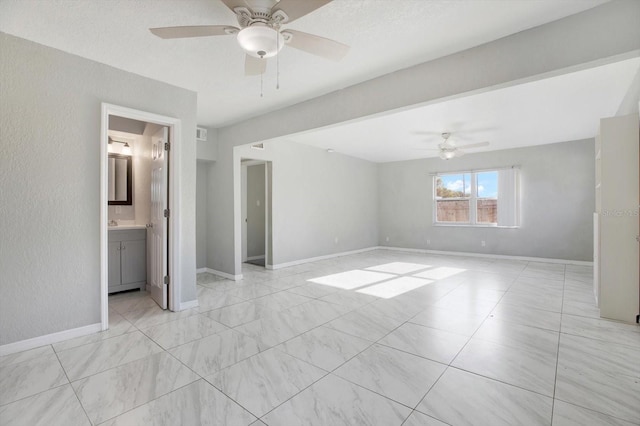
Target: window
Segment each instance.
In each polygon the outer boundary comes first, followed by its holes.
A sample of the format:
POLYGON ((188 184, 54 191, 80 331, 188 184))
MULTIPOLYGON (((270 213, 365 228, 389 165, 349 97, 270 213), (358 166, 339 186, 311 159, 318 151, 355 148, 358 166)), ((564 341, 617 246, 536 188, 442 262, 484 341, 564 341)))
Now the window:
POLYGON ((498 226, 513 227, 518 226, 518 178, 517 169, 511 168, 507 169, 473 172, 462 172, 446 174, 437 174, 434 178, 434 219, 437 224, 454 224, 480 226, 498 226))

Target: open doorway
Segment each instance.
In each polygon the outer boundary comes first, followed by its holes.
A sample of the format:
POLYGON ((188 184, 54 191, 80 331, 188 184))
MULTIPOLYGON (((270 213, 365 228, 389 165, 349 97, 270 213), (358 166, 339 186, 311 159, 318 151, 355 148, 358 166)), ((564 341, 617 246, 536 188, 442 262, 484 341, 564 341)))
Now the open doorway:
POLYGON ((265 267, 266 259, 266 220, 267 216, 266 205, 266 165, 264 161, 246 160, 242 160, 242 214, 243 218, 242 229, 242 262, 261 267, 265 267))
POLYGON ((179 284, 171 278, 171 271, 177 270, 175 243, 177 239, 177 215, 172 215, 172 208, 175 204, 178 177, 171 166, 176 160, 171 148, 178 142, 180 120, 103 103, 102 113, 101 143, 101 314, 103 331, 108 328, 109 296, 129 291, 147 291, 152 304, 156 303, 159 309, 175 310, 179 305, 179 284))
POLYGON ((272 242, 271 228, 272 184, 271 174, 273 164, 269 161, 244 158, 240 158, 240 210, 239 214, 241 226, 241 248, 240 252, 242 269, 272 268, 272 254, 271 250, 272 242))

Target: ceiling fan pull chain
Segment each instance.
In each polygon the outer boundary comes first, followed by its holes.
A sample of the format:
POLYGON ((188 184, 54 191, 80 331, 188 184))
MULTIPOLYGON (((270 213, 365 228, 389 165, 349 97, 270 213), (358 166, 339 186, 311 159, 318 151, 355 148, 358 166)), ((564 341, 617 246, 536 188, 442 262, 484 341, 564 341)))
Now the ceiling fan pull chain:
MULTIPOLYGON (((277 75, 276 84, 276 89, 279 90, 279 54, 276 54, 277 75)), ((279 41, 280 37, 279 28, 277 28, 276 38, 277 50, 275 51, 279 52, 280 50, 279 41)))
POLYGON ((260 96, 262 99, 263 95, 263 78, 264 72, 263 72, 260 74, 261 78, 261 85, 260 96))

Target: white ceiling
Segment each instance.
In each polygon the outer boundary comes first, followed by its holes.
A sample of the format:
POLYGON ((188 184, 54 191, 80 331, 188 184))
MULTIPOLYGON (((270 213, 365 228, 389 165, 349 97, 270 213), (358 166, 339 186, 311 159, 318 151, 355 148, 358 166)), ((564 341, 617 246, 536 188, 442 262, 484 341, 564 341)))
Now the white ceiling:
POLYGON ((640 71, 640 57, 581 71, 438 103, 386 115, 346 123, 297 135, 290 135, 285 139, 376 162, 398 161, 438 156, 437 146, 442 140, 439 134, 446 131, 452 133, 451 140, 460 145, 490 141, 490 146, 466 151, 479 152, 576 140, 594 137, 597 132, 600 118, 615 115, 635 76, 640 71), (414 133, 427 131, 434 134, 425 136, 414 133))
MULTIPOLYGON (((217 0, 0 0, 0 31, 11 34, 151 78, 196 91, 198 95, 198 124, 206 126, 219 127, 287 106, 400 69, 475 46, 597 6, 606 0, 353 0, 337 0, 294 22, 289 28, 324 36, 351 45, 351 51, 341 63, 335 63, 286 47, 280 54, 280 90, 275 91, 275 61, 271 58, 265 78, 265 95, 260 99, 260 77, 243 77, 244 56, 233 36, 175 40, 162 40, 152 35, 147 28, 173 25, 236 24, 235 15, 217 0)), ((439 131, 443 123, 435 121, 417 127, 439 131)), ((467 114, 459 120, 478 122, 467 114)), ((482 117, 491 123, 495 116, 482 117)), ((495 146, 502 142, 492 137, 495 146)))

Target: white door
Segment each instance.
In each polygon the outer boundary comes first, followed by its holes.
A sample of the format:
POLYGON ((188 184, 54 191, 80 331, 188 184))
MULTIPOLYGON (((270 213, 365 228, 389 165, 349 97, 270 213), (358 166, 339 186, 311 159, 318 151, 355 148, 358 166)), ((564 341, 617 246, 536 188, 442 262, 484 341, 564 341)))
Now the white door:
POLYGON ((165 145, 168 141, 168 128, 163 127, 152 136, 151 203, 151 219, 148 231, 148 237, 150 261, 149 282, 151 296, 162 309, 167 309, 167 289, 168 285, 165 281, 165 277, 168 277, 167 264, 167 246, 166 241, 168 220, 165 216, 167 210, 168 178, 168 170, 169 162, 165 145))

